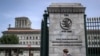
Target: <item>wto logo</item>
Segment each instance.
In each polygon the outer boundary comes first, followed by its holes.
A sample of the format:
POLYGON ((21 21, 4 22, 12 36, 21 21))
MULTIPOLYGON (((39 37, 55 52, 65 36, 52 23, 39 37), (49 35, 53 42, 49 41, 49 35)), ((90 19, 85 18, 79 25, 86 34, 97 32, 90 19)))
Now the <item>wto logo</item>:
POLYGON ((72 25, 72 21, 68 18, 64 18, 60 23, 60 27, 64 30, 69 30, 70 29, 72 25))

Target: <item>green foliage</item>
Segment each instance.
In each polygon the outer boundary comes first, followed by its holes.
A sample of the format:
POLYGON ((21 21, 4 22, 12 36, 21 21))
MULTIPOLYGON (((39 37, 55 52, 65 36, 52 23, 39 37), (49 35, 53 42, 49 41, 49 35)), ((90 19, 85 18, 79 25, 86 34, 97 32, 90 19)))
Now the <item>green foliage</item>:
POLYGON ((0 39, 0 43, 3 44, 18 44, 19 42, 19 40, 16 35, 3 35, 0 39))

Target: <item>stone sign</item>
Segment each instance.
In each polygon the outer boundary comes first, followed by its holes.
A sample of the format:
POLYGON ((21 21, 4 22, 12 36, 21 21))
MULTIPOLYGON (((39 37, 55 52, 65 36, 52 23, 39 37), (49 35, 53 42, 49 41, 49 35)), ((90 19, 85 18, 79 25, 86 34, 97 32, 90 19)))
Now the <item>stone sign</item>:
POLYGON ((85 39, 84 24, 84 19, 85 11, 85 7, 84 7, 79 3, 52 3, 47 9, 49 13, 49 18, 50 22, 49 27, 49 56, 63 56, 63 51, 64 49, 68 49, 68 50, 70 54, 70 55, 75 56, 86 56, 85 49, 86 49, 85 46, 85 39))

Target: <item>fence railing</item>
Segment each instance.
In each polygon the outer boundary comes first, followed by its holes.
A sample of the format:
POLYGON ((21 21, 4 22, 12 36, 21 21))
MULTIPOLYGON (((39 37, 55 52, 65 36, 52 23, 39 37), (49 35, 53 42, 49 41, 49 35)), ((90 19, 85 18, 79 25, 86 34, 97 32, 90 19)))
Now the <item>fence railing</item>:
POLYGON ((87 39, 86 37, 87 41, 87 45, 86 45, 88 50, 87 51, 88 55, 87 53, 87 56, 100 56, 100 17, 96 18, 87 18, 86 21, 86 29, 87 35, 86 33, 87 39))

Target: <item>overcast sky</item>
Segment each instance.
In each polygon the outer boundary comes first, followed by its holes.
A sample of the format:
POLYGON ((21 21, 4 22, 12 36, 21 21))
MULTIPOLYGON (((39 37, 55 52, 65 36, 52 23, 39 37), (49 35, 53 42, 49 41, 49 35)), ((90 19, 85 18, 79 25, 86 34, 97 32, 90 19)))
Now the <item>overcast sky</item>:
POLYGON ((99 17, 100 15, 100 0, 0 0, 0 37, 2 35, 1 32, 7 30, 9 24, 11 24, 12 27, 14 27, 15 23, 14 24, 15 20, 15 17, 25 16, 29 18, 31 20, 32 24, 32 28, 35 29, 40 29, 41 21, 41 20, 43 17, 42 16, 45 9, 52 3, 80 3, 84 6, 86 7, 86 11, 87 17, 99 17))

